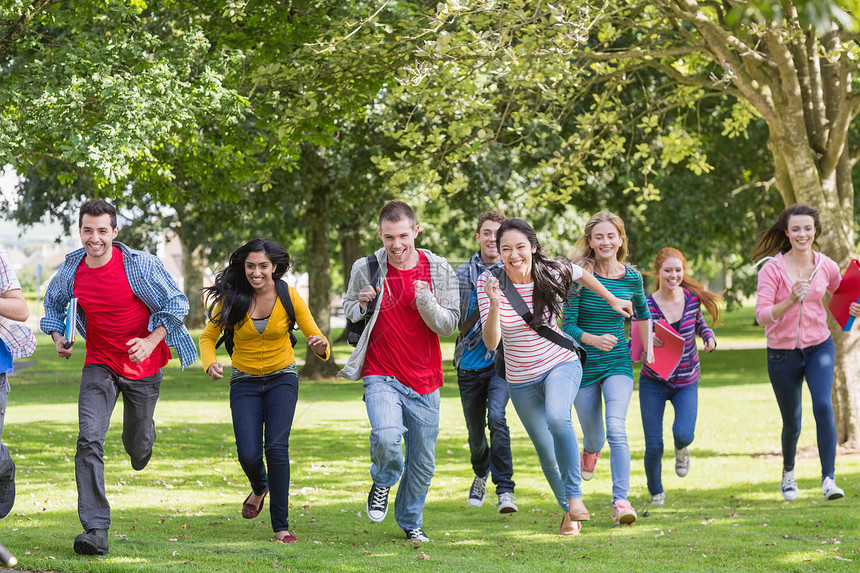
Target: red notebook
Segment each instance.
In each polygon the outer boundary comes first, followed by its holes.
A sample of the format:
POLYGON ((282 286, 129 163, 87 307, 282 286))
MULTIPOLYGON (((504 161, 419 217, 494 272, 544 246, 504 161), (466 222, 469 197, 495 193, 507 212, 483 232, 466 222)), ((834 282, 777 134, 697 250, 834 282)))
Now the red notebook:
POLYGON ((833 294, 829 303, 828 307, 834 318, 842 328, 843 332, 851 329, 854 321, 854 317, 850 316, 849 311, 850 304, 860 302, 860 263, 856 258, 849 263, 848 267, 843 276, 839 287, 833 294))
POLYGON ((654 363, 647 366, 664 380, 668 380, 680 362, 683 354, 685 345, 683 337, 662 317, 655 325, 655 336, 663 342, 662 346, 654 346, 654 363))

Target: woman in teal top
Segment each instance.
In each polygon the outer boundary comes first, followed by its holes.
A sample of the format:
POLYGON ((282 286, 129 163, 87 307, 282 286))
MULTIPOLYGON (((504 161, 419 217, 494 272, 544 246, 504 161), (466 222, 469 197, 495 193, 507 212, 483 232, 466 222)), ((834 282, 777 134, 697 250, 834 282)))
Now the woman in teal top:
MULTIPOLYGON (((632 524, 637 518, 636 512, 627 499, 630 477, 630 453, 626 433, 626 416, 634 384, 631 360, 626 342, 624 318, 617 313, 604 301, 585 289, 579 289, 570 295, 564 307, 564 330, 583 345, 589 357, 584 367, 581 387, 574 404, 583 432, 583 447, 581 455, 581 477, 587 481, 592 478, 605 441, 610 443, 610 464, 613 486, 613 518, 617 523, 632 524), (603 403, 606 408, 604 429, 603 403)), ((588 221, 574 257, 576 264, 589 271, 617 298, 631 300, 637 318, 650 318, 641 273, 626 264, 627 244, 624 223, 617 215, 607 212, 599 212, 588 221)))

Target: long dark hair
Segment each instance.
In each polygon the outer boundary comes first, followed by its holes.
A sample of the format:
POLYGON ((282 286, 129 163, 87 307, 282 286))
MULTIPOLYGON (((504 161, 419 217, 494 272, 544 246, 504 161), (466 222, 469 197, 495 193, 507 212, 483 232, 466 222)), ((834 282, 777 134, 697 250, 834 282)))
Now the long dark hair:
POLYGON ((542 251, 541 245, 533 228, 523 220, 514 218, 505 220, 498 229, 496 237, 497 248, 501 251, 500 240, 504 233, 511 230, 515 230, 524 234, 535 251, 532 256, 531 277, 534 283, 533 300, 534 308, 531 326, 536 327, 546 323, 545 313, 549 313, 551 317, 558 316, 562 310, 562 301, 570 289, 572 282, 571 267, 561 260, 549 259, 542 251), (559 273, 558 280, 552 273, 553 269, 559 273))
POLYGON ((203 300, 208 303, 208 309, 212 322, 223 328, 235 328, 243 322, 255 296, 254 291, 245 274, 245 261, 250 253, 264 252, 273 265, 272 280, 279 280, 290 267, 292 262, 286 250, 278 243, 270 239, 257 238, 248 242, 233 252, 226 267, 216 273, 213 286, 201 288, 203 300), (220 305, 221 309, 216 313, 215 308, 220 305))
POLYGON ((764 232, 759 238, 750 255, 754 262, 764 257, 771 256, 778 252, 783 254, 791 250, 791 243, 786 233, 789 220, 792 216, 799 215, 809 216, 813 219, 815 231, 813 245, 818 250, 817 238, 821 235, 821 226, 818 211, 811 206, 800 204, 793 204, 784 210, 777 219, 776 223, 764 232))

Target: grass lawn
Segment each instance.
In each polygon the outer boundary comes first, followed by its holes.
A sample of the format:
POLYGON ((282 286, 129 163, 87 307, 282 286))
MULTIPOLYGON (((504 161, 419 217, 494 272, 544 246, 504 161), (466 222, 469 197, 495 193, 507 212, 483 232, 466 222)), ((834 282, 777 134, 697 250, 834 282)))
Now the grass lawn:
MULTIPOLYGON (((814 424, 808 399, 796 471, 801 492, 797 502, 785 503, 780 496, 779 415, 766 375, 763 349, 720 350, 702 357, 704 375, 699 397, 699 418, 690 474, 684 480, 675 476, 670 434, 671 408, 667 410, 664 471, 667 505, 651 508, 642 461, 644 450, 637 391, 629 408, 628 430, 632 456, 631 500, 640 518, 631 528, 612 525, 608 446, 592 481, 584 482, 585 502, 594 515, 579 537, 561 539, 556 535, 560 518, 534 452, 513 408, 509 406, 519 513, 500 516, 489 504, 474 510, 465 502, 472 475, 455 375, 447 363, 437 455, 437 469, 423 517, 431 543, 407 544, 391 513, 382 524, 370 524, 363 513, 369 478, 368 426, 359 383, 337 381, 302 383, 292 436, 291 523, 300 541, 289 545, 274 544, 267 507, 256 520, 242 520, 239 509, 250 488, 236 460, 226 382, 211 382, 197 365, 182 373, 175 359, 167 368, 156 415, 158 436, 152 461, 142 473, 133 471, 121 444, 122 407, 117 407, 105 447, 106 483, 113 510, 109 555, 99 559, 75 556, 71 541, 81 530, 77 515, 73 462, 77 431, 76 400, 83 352, 68 361, 57 358, 47 337, 40 337, 34 364, 14 375, 3 439, 16 459, 18 497, 11 515, 0 524, 0 541, 16 554, 22 569, 41 571, 215 571, 248 573, 258 571, 487 571, 557 571, 576 568, 591 571, 856 571, 860 562, 860 456, 846 452, 837 457, 837 482, 848 493, 845 499, 829 502, 822 501, 814 424)), ((732 341, 763 342, 763 332, 753 326, 750 309, 728 315, 717 333, 721 349, 730 347, 732 341)))

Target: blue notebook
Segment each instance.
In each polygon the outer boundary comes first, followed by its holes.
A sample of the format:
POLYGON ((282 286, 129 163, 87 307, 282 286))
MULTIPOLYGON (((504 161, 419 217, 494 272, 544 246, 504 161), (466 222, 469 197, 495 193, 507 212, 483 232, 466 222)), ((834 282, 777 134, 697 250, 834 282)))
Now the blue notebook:
POLYGON ((76 335, 77 307, 77 298, 72 297, 67 310, 64 336, 67 342, 64 346, 65 348, 69 348, 74 344, 76 335))

